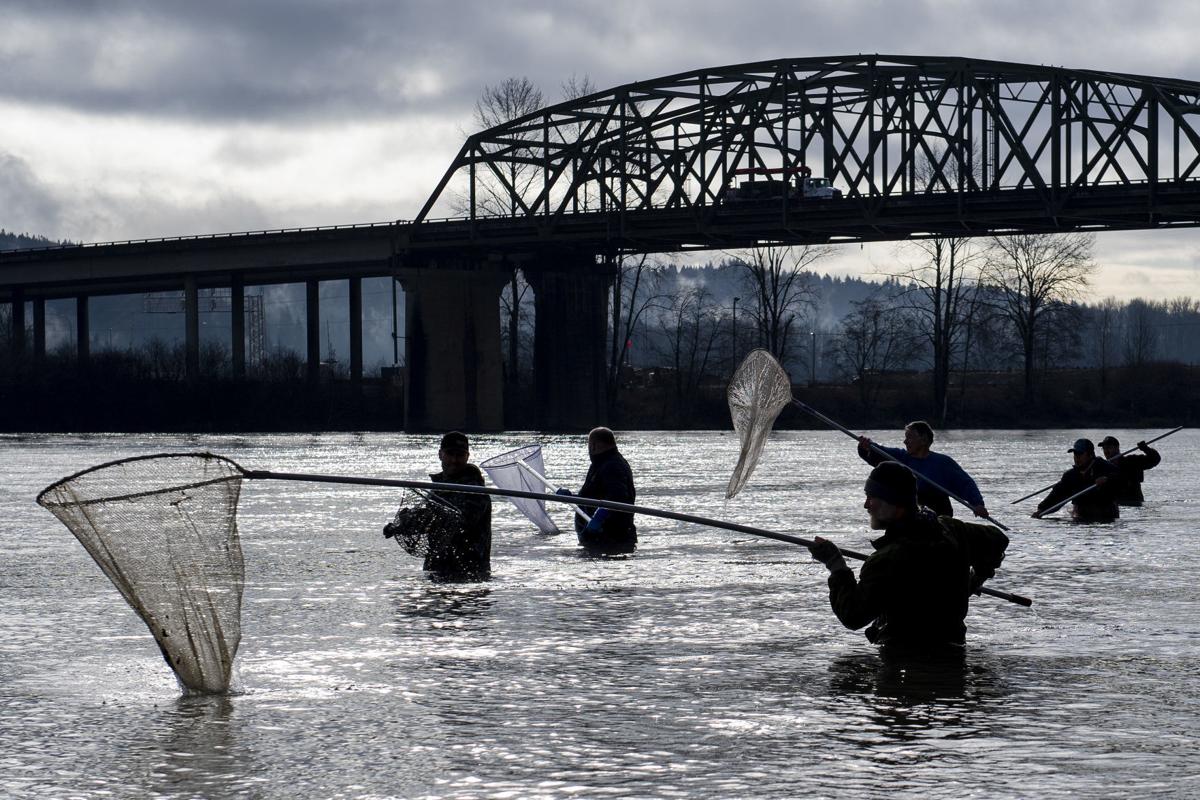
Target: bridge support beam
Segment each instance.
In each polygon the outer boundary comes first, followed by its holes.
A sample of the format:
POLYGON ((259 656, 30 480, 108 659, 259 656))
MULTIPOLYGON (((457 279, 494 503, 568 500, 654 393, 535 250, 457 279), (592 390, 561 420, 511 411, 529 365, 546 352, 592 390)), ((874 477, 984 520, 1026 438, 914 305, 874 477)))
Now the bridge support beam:
POLYGON ((244 278, 241 273, 235 273, 231 276, 230 289, 231 346, 232 373, 234 380, 243 380, 246 375, 245 316, 245 303, 244 278))
POLYGON ((348 278, 349 300, 349 337, 350 359, 350 376, 352 384, 357 388, 362 382, 363 370, 362 279, 356 276, 348 278))
POLYGON ((399 274, 405 290, 406 374, 406 430, 502 430, 504 426, 503 386, 499 318, 499 296, 508 272, 490 265, 429 264, 417 269, 402 269, 399 274))
POLYGON ((185 373, 188 381, 194 381, 199 378, 200 364, 200 333, 198 299, 198 283, 195 275, 187 275, 184 282, 185 328, 185 373))
POLYGON ((45 299, 40 297, 33 300, 33 354, 35 366, 40 367, 44 363, 46 351, 46 332, 45 299))
POLYGON ((90 353, 89 296, 85 294, 78 294, 76 298, 76 330, 77 364, 81 370, 85 370, 89 367, 90 353))
POLYGON ((542 257, 523 268, 535 294, 535 393, 540 428, 552 430, 585 430, 607 422, 606 343, 608 297, 611 279, 608 269, 597 264, 591 254, 567 254, 542 257))
POLYGON ((306 374, 309 384, 315 384, 319 381, 320 367, 320 312, 319 291, 320 281, 311 279, 306 282, 306 344, 307 365, 306 374))
POLYGON ((24 356, 26 327, 24 291, 18 286, 12 293, 10 324, 11 322, 10 337, 11 350, 14 359, 19 359, 24 356))

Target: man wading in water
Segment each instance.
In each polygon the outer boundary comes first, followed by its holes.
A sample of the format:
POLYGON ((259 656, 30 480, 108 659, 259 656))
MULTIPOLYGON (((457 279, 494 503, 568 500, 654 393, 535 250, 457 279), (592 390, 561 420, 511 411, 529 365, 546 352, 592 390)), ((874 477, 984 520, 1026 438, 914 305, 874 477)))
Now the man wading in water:
POLYGON ((957 650, 964 644, 969 595, 977 591, 1002 562, 1009 539, 998 529, 988 525, 968 523, 918 509, 915 476, 901 464, 885 461, 874 468, 866 482, 864 507, 869 513, 871 529, 885 531, 883 536, 871 542, 875 550, 863 564, 857 581, 835 544, 818 536, 810 549, 814 559, 825 564, 830 573, 828 580, 832 610, 845 627, 854 631, 867 625, 866 638, 893 652, 931 654, 957 650))
MULTIPOLYGON (((975 515, 979 517, 989 516, 984 501, 975 481, 954 459, 942 453, 932 451, 931 447, 934 440, 934 433, 930 425, 923 421, 913 421, 904 427, 903 449, 874 445, 916 473, 939 484, 969 503, 975 515)), ((920 505, 932 509, 938 516, 953 516, 953 509, 948 495, 923 480, 918 483, 918 498, 920 505)), ((872 466, 876 466, 887 459, 872 447, 872 440, 864 436, 859 436, 858 455, 872 466)))

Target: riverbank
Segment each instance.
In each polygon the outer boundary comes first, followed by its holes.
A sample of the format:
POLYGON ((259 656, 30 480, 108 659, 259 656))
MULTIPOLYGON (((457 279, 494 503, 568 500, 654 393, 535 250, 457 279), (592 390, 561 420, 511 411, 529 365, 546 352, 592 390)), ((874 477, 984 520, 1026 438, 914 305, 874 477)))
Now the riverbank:
MULTIPOLYGON (((190 383, 97 368, 85 375, 73 369, 49 370, 0 383, 0 432, 209 432, 396 431, 405 429, 404 388, 389 380, 365 380, 357 386, 345 380, 325 380, 312 385, 301 379, 242 381, 204 379, 190 383)), ((1108 369, 1073 369, 1040 373, 1033 400, 1026 402, 1021 372, 977 372, 954 375, 943 414, 932 407, 930 375, 918 372, 876 376, 867 384, 795 384, 794 396, 852 428, 892 428, 914 419, 927 419, 940 428, 1002 429, 1104 426, 1153 427, 1200 424, 1200 367, 1172 363, 1108 369)), ((714 377, 691 389, 681 388, 669 370, 636 375, 623 386, 610 418, 596 421, 623 430, 728 430, 730 421, 724 381, 714 377)), ((536 403, 530 391, 512 393, 507 399, 506 429, 537 430, 536 403)), ((822 429, 825 425, 790 406, 776 422, 777 429, 822 429)))

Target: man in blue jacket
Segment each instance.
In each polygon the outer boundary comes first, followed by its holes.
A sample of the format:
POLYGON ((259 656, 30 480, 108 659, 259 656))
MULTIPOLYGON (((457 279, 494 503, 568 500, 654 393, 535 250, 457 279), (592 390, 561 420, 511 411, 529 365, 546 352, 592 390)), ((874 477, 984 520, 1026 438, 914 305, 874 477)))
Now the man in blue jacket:
MULTIPOLYGON (((578 497, 634 504, 637 498, 631 468, 618 449, 614 433, 606 427, 598 427, 590 431, 588 437, 588 450, 591 463, 584 482, 578 493, 578 497)), ((576 514, 575 521, 579 544, 585 547, 606 552, 631 552, 637 547, 636 527, 631 513, 580 505, 580 509, 591 517, 591 521, 586 523, 576 514)), ((560 490, 559 494, 571 494, 566 490, 560 490)))
MULTIPOLYGON (((904 448, 876 446, 896 461, 912 470, 918 477, 918 502, 939 516, 953 516, 953 508, 947 495, 919 477, 925 476, 968 502, 977 517, 987 517, 988 513, 980 492, 974 480, 955 460, 944 454, 930 451, 935 435, 930 425, 923 421, 913 421, 904 428, 904 448)), ((859 439, 858 454, 873 467, 888 460, 872 447, 872 441, 863 435, 859 439)))

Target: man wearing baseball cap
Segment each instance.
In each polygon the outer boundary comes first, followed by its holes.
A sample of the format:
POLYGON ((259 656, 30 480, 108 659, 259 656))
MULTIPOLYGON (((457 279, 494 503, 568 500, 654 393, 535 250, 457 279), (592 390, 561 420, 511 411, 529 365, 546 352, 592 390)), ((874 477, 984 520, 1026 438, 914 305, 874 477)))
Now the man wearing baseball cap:
POLYGON ((1044 512, 1086 489, 1089 491, 1072 500, 1072 517, 1079 522, 1111 522, 1119 516, 1119 510, 1115 500, 1118 472, 1117 468, 1105 460, 1096 457, 1093 443, 1088 438, 1079 438, 1067 451, 1073 455, 1074 466, 1066 471, 1044 499, 1039 503, 1038 508, 1031 516, 1039 519, 1044 512))
POLYGON ((1161 455, 1144 441, 1139 441, 1136 446, 1143 454, 1122 454, 1119 442, 1115 437, 1108 435, 1100 443, 1105 459, 1117 467, 1119 474, 1118 486, 1115 491, 1115 498, 1118 506, 1141 506, 1145 500, 1141 486, 1144 479, 1144 472, 1157 466, 1161 460, 1161 455))
MULTIPOLYGON (((436 497, 458 509, 463 514, 463 529, 447 540, 439 542, 436 548, 432 546, 424 562, 424 569, 443 579, 464 580, 485 580, 490 574, 491 518, 491 503, 489 495, 439 491, 436 497)), ((484 486, 483 474, 476 465, 469 463, 470 455, 468 436, 458 431, 450 431, 441 438, 438 455, 442 470, 430 475, 432 482, 484 486)))
POLYGON ((885 532, 872 542, 874 551, 864 562, 857 580, 835 544, 818 536, 810 550, 829 570, 830 603, 835 614, 846 628, 854 630, 867 626, 866 637, 892 653, 931 654, 960 649, 964 642, 969 595, 977 592, 1002 562, 1009 539, 998 528, 935 515, 918 509, 916 479, 909 470, 896 462, 883 462, 873 469, 865 484, 865 505, 872 529, 885 532))

